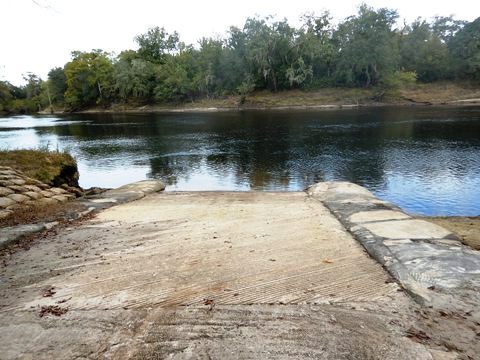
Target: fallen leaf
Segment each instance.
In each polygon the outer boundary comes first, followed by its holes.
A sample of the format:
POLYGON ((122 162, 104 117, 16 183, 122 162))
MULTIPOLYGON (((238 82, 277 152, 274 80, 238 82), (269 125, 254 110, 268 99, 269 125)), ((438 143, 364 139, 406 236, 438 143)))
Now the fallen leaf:
POLYGON ((56 292, 55 293, 54 288, 55 287, 51 286, 50 287, 45 289, 43 292, 42 296, 45 297, 52 297, 56 292))
POLYGON ((58 306, 51 305, 49 306, 42 306, 39 313, 39 316, 42 317, 48 314, 51 314, 58 317, 68 312, 68 308, 62 308, 58 306))

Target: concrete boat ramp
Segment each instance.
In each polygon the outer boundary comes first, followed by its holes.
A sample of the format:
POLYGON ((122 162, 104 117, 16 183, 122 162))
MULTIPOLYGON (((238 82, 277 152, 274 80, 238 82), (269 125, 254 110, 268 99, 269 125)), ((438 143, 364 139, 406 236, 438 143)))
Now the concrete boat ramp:
POLYGON ((462 246, 452 234, 440 227, 410 218, 392 205, 379 200, 361 187, 347 183, 324 183, 315 185, 305 192, 154 192, 160 188, 153 182, 141 182, 103 195, 89 203, 103 209, 89 220, 39 236, 27 250, 3 253, 4 266, 0 272, 0 359, 54 359, 132 358, 137 359, 438 359, 472 358, 479 353, 480 315, 478 303, 480 255, 462 246))

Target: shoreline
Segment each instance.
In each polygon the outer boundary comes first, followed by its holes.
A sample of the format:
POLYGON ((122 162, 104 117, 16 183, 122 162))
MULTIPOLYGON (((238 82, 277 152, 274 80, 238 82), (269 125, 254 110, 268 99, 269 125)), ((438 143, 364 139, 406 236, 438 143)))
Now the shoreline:
POLYGON ((427 103, 421 102, 399 103, 390 103, 386 102, 378 103, 352 104, 331 104, 309 105, 285 105, 263 106, 220 107, 214 106, 176 107, 166 107, 154 105, 146 105, 138 107, 110 108, 93 108, 76 111, 54 111, 52 112, 44 110, 37 113, 39 115, 54 115, 77 114, 125 114, 129 113, 133 114, 138 113, 206 113, 229 112, 256 111, 318 111, 341 110, 349 110, 353 109, 395 107, 401 108, 430 107, 475 107, 480 106, 480 99, 466 99, 446 102, 431 102, 427 103))

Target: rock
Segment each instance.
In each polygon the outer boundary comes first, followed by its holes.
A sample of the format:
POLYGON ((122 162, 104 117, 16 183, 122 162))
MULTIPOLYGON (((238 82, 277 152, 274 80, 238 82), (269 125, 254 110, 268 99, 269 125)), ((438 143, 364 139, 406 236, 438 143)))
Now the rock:
POLYGON ((71 197, 66 195, 55 195, 51 197, 53 198, 51 199, 54 199, 60 202, 64 202, 68 201, 71 197))
POLYGON ((53 194, 55 193, 48 191, 50 190, 44 190, 40 191, 40 194, 45 197, 51 197, 56 194, 53 194))
POLYGON ((68 187, 68 189, 67 189, 69 193, 74 194, 76 197, 80 197, 84 195, 84 192, 80 189, 73 187, 68 187))
POLYGON ((0 196, 7 196, 14 193, 14 191, 8 188, 4 187, 0 187, 0 196))
POLYGON ((18 203, 22 203, 29 200, 30 198, 27 196, 20 194, 12 194, 7 197, 12 200, 13 200, 18 203))
POLYGON ((372 211, 364 211, 355 213, 349 217, 349 221, 355 223, 371 222, 391 220, 396 220, 409 219, 410 217, 404 213, 399 211, 385 210, 376 210, 372 211))
POLYGON ((56 204, 60 201, 57 200, 52 198, 42 198, 38 200, 37 201, 38 204, 46 206, 56 204))
POLYGON ((413 219, 411 220, 399 220, 370 223, 365 223, 360 225, 376 236, 391 239, 409 239, 413 240, 418 239, 440 239, 450 236, 451 232, 437 225, 421 220, 413 219))
POLYGON ((37 200, 43 198, 43 197, 39 192, 29 191, 22 194, 26 196, 34 200, 37 200))
POLYGON ((59 223, 58 221, 54 221, 54 222, 45 223, 44 226, 46 230, 49 230, 58 225, 59 223))
POLYGON ((7 197, 0 197, 0 209, 4 209, 17 203, 16 202, 16 201, 7 197))
POLYGON ((62 195, 67 193, 64 189, 58 188, 53 187, 55 188, 51 188, 47 191, 49 191, 54 194, 57 195, 62 195))
POLYGON ((39 192, 43 190, 38 187, 39 186, 32 185, 24 185, 24 188, 28 190, 28 191, 35 192, 39 192))
POLYGON ((11 205, 6 208, 8 210, 15 211, 23 207, 22 206, 22 205, 18 203, 15 203, 11 205))
POLYGON ((10 210, 0 210, 0 219, 3 219, 9 216, 14 212, 10 210))
POLYGON ((9 180, 15 185, 24 185, 26 184, 25 180, 17 178, 16 178, 9 180))
POLYGON ((17 193, 22 193, 27 191, 29 190, 25 188, 25 187, 17 185, 12 185, 8 187, 10 189, 17 193))
POLYGON ((5 169, 0 171, 1 175, 17 175, 17 172, 10 168, 11 169, 5 169))
POLYGON ((0 180, 0 186, 5 187, 11 186, 14 185, 10 180, 0 180))
POLYGON ((85 190, 84 193, 86 196, 90 196, 102 194, 103 193, 110 189, 101 188, 97 187, 92 187, 90 188, 85 190))
POLYGON ((51 187, 39 181, 34 180, 34 185, 38 186, 40 189, 45 190, 49 189, 51 187))

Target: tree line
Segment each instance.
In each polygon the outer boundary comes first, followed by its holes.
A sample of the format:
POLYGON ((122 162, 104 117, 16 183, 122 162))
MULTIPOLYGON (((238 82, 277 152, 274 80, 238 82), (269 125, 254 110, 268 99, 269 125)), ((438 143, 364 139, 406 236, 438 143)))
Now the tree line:
POLYGON ((302 26, 294 28, 285 20, 278 21, 271 17, 249 17, 242 28, 231 27, 224 38, 211 37, 199 39, 198 46, 188 45, 181 41, 177 32, 169 33, 163 28, 155 27, 135 37, 138 50, 125 50, 116 56, 98 48, 88 52, 73 51, 71 60, 62 67, 51 68, 46 81, 31 73, 25 75, 26 85, 18 87, 6 82, 0 82, 0 111, 29 112, 53 105, 73 110, 94 106, 109 106, 114 103, 136 105, 154 103, 178 103, 203 98, 213 98, 237 94, 241 103, 251 91, 265 89, 276 91, 296 88, 308 90, 326 87, 373 87, 386 88, 416 81, 431 82, 442 80, 461 80, 480 81, 480 17, 470 23, 449 17, 436 17, 430 20, 420 18, 409 24, 398 25, 399 14, 394 10, 386 8, 375 9, 364 4, 358 8, 358 13, 335 25, 327 11, 319 15, 307 14, 302 17, 302 26))

